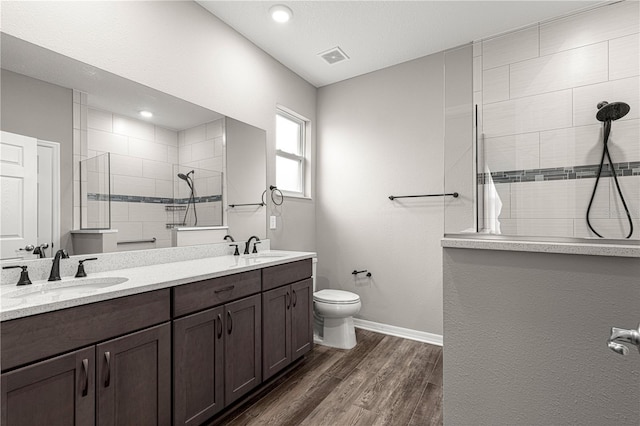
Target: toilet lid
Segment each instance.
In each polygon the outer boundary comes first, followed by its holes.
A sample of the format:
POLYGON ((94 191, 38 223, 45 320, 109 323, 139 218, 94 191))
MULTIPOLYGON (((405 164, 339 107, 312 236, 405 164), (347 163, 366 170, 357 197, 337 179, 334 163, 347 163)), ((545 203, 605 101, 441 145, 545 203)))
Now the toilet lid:
POLYGON ((358 295, 347 291, 329 289, 325 289, 314 293, 314 300, 321 302, 329 303, 334 304, 346 304, 357 303, 360 299, 358 295))

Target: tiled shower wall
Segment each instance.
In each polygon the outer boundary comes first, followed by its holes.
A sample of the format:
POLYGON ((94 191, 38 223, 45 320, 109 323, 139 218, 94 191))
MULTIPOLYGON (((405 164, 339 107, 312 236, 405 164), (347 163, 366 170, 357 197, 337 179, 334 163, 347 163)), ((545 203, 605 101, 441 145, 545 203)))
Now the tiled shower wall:
MULTIPOLYGON (((118 229, 118 242, 156 238, 155 246, 142 243, 126 244, 119 244, 118 249, 123 250, 156 247, 169 247, 171 243, 171 231, 165 227, 169 216, 164 207, 173 200, 173 164, 178 162, 178 132, 112 113, 89 108, 87 118, 87 156, 90 158, 110 151, 111 189, 111 229, 118 229)), ((88 220, 97 216, 98 212, 87 211, 88 220)), ((100 188, 88 187, 88 193, 98 193, 100 188)), ((89 210, 98 203, 89 203, 89 210)), ((87 227, 92 227, 93 223, 87 223, 87 227)), ((96 181, 88 177, 89 182, 96 181)))
MULTIPOLYGON (((191 169, 196 169, 194 176, 198 193, 198 225, 222 225, 222 173, 224 166, 224 118, 179 132, 108 112, 90 108, 86 104, 86 95, 78 92, 74 106, 78 116, 74 120, 77 151, 76 164, 81 160, 110 153, 111 194, 111 229, 118 229, 118 250, 126 250, 167 247, 171 246, 171 230, 166 224, 181 222, 184 218, 183 212, 165 207, 186 200, 189 196, 188 187, 176 177, 178 171, 186 173, 191 169), (149 240, 155 238, 156 243, 122 243, 128 241, 149 240)), ((89 168, 82 185, 82 199, 90 199, 82 209, 82 228, 104 228, 104 201, 100 201, 106 192, 103 184, 99 185, 98 171, 89 168)), ((78 196, 73 200, 80 200, 79 182, 74 183, 78 196)), ((79 201, 75 213, 80 216, 79 201)), ((78 219, 76 230, 81 226, 78 219)), ((80 176, 78 169, 75 176, 80 176)))
MULTIPOLYGON (((595 119, 597 103, 601 101, 624 101, 632 107, 627 116, 613 123, 609 146, 619 181, 634 222, 633 239, 640 239, 640 3, 627 1, 537 25, 474 44, 474 103, 479 106, 479 180, 484 196, 484 231, 512 235, 590 237, 595 236, 587 227, 585 217, 603 147, 602 124, 595 119)), ((592 225, 606 238, 623 238, 628 234, 629 226, 609 168, 599 183, 590 216, 592 225)))
MULTIPOLYGON (((220 119, 178 132, 179 172, 186 174, 191 170, 195 171, 193 177, 198 199, 197 207, 198 217, 198 226, 219 226, 223 224, 222 211, 223 176, 225 171, 224 118, 220 119)), ((174 193, 178 199, 188 199, 190 191, 184 180, 176 180, 174 184, 174 193)), ((181 213, 177 213, 176 222, 185 218, 181 213)), ((193 224, 193 216, 189 216, 186 224, 193 224)))

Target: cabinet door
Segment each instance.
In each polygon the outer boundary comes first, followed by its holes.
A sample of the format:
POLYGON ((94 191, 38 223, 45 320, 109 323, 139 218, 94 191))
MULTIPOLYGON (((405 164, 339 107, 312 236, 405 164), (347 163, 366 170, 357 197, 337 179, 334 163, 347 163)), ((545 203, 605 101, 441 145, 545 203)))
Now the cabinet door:
POLYGON ((80 350, 45 361, 33 364, 1 375, 1 424, 6 426, 17 425, 45 425, 54 422, 58 425, 94 425, 95 389, 95 347, 80 350))
POLYGON ((266 380, 288 365, 291 361, 291 316, 290 312, 292 300, 291 295, 290 286, 284 286, 263 293, 262 297, 263 321, 262 319, 263 342, 263 379, 266 380))
POLYGON ((291 285, 292 302, 291 313, 291 318, 292 327, 291 336, 292 360, 295 360, 311 350, 313 345, 313 288, 311 279, 307 279, 291 285))
POLYGON ((219 307, 173 321, 173 355, 174 393, 173 397, 174 405, 174 425, 200 425, 223 408, 224 378, 224 338, 223 319, 224 311, 223 307, 219 307))
POLYGON ((96 417, 98 425, 170 425, 171 399, 171 332, 170 323, 154 327, 97 345, 96 362, 98 367, 97 382, 97 407, 96 417))
POLYGON ((225 404, 228 405, 242 396, 261 383, 262 366, 261 359, 261 297, 259 294, 225 305, 225 318, 225 404))

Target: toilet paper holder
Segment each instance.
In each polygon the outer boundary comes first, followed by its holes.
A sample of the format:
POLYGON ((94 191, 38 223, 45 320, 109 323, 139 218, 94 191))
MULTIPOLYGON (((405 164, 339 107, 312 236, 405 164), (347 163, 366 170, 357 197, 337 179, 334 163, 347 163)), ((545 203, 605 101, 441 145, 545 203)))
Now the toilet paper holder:
POLYGON ((356 276, 361 273, 367 273, 366 275, 367 277, 371 277, 372 276, 371 272, 369 272, 366 270, 357 271, 359 270, 353 270, 352 273, 352 275, 356 276))

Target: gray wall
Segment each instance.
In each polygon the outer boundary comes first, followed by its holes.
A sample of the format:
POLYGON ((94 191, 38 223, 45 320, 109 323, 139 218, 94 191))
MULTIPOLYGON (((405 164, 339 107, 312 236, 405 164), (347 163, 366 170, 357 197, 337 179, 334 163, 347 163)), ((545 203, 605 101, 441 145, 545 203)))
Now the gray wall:
POLYGON ((2 89, 1 94, 0 128, 4 131, 28 136, 43 140, 60 143, 60 181, 70 183, 66 185, 61 185, 60 198, 60 218, 61 248, 71 249, 70 231, 72 226, 72 171, 73 147, 72 142, 73 130, 72 91, 68 89, 8 71, 2 69, 0 85, 2 89))
POLYGON ((442 303, 441 252, 439 240, 443 233, 443 198, 389 201, 388 195, 439 193, 443 191, 443 105, 444 53, 439 53, 318 89, 318 207, 317 211, 318 259, 318 287, 340 289, 354 292, 360 295, 362 302, 359 318, 380 323, 442 335, 442 303), (369 269, 373 275, 372 279, 353 280, 353 269, 369 269))
MULTIPOLYGON (((2 30, 8 34, 162 91, 266 130, 267 134, 267 175, 269 184, 275 184, 275 105, 283 105, 316 123, 316 89, 196 3, 179 1, 157 2, 57 2, 2 2, 2 30)), ((267 232, 274 248, 301 250, 315 250, 315 200, 287 200, 281 207, 268 207, 278 213, 281 226, 277 230, 267 232)), ((315 146, 315 135, 311 134, 313 151, 315 146)), ((313 152, 311 168, 315 170, 313 152)), ((315 186, 310 191, 315 196, 315 186)))
MULTIPOLYGON (((226 117, 225 125, 227 169, 226 184, 226 195, 228 204, 259 203, 261 195, 266 188, 266 149, 265 142, 266 136, 263 130, 226 117)), ((227 223, 229 227, 229 233, 237 240, 245 240, 254 235, 262 239, 265 238, 266 208, 255 206, 244 206, 227 209, 227 223)))
POLYGON ((537 253, 460 249, 444 249, 444 328, 446 339, 444 350, 444 422, 450 425, 538 425, 561 424, 600 425, 640 425, 640 356, 634 346, 626 358, 608 350, 606 343, 611 327, 635 328, 640 320, 640 259, 537 253))

